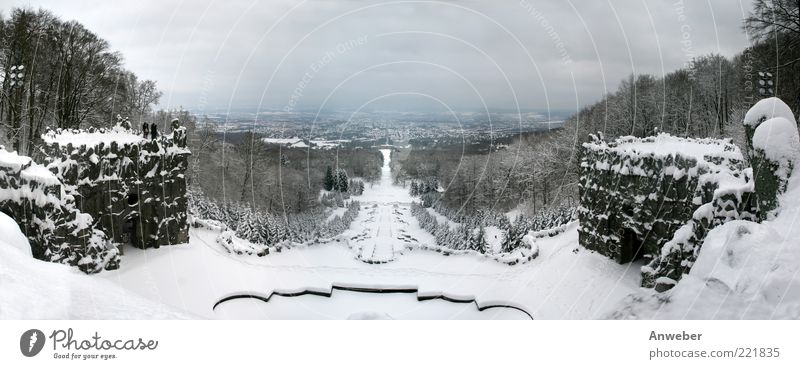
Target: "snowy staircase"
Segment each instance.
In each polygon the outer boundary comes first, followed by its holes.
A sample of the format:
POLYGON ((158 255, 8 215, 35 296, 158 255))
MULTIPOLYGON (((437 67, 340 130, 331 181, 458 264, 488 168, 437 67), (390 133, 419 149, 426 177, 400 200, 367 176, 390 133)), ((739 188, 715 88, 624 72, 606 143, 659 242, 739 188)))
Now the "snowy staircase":
POLYGON ((356 236, 352 236, 349 241, 351 247, 356 253, 356 259, 371 264, 382 264, 390 262, 399 257, 410 244, 416 243, 417 239, 409 234, 406 230, 408 223, 404 218, 408 216, 408 207, 397 204, 374 204, 375 207, 361 224, 370 224, 370 228, 365 227, 356 236))

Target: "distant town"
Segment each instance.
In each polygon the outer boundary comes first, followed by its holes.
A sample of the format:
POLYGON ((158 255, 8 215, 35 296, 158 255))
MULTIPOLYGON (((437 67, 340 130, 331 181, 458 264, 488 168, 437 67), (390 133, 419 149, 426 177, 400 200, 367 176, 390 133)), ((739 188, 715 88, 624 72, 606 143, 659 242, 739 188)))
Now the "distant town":
POLYGON ((311 112, 299 112, 268 111, 262 112, 198 113, 200 127, 233 134, 251 131, 260 135, 267 144, 279 144, 289 147, 302 148, 307 147, 323 149, 341 146, 369 146, 381 144, 425 146, 431 144, 467 144, 492 141, 502 143, 522 134, 538 133, 560 128, 569 112, 502 112, 440 112, 419 113, 399 112, 367 112, 355 113, 334 111, 321 113, 311 112))

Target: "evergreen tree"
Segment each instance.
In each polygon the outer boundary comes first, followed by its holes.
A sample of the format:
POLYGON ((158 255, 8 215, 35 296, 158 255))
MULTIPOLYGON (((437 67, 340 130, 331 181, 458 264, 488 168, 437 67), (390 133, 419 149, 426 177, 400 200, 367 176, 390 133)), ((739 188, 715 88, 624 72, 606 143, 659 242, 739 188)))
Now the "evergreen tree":
POLYGON ((267 245, 271 245, 272 243, 273 220, 271 215, 269 213, 265 213, 260 216, 258 223, 257 229, 261 240, 263 244, 267 245))
POLYGON ((239 238, 255 243, 259 243, 259 233, 256 226, 256 222, 254 216, 252 212, 249 211, 239 218, 239 221, 236 227, 236 234, 239 238))
POLYGON ((331 191, 334 189, 335 181, 332 169, 330 166, 328 166, 325 173, 324 183, 324 187, 326 191, 331 191))
POLYGON ((485 238, 485 228, 481 225, 476 232, 473 232, 473 237, 471 241, 472 250, 482 253, 486 253, 487 249, 488 249, 488 245, 485 238))
POLYGON ((337 169, 336 173, 334 177, 334 190, 341 192, 348 192, 348 183, 349 179, 346 172, 342 169, 337 169))

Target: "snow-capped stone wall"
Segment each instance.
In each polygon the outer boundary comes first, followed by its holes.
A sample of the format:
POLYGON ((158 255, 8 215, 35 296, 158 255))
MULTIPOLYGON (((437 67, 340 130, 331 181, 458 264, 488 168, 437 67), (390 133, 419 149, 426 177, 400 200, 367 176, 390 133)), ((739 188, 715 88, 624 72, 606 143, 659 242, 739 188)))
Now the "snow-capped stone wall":
POLYGON ((109 242, 104 233, 91 227, 93 217, 79 210, 69 196, 65 196, 62 185, 55 174, 42 165, 33 162, 31 158, 7 151, 0 147, 0 211, 14 218, 29 242, 32 256, 38 259, 73 265, 88 273, 117 268, 119 261, 117 248, 109 242))
POLYGON ((50 130, 42 136, 46 144, 47 165, 64 185, 64 193, 72 199, 78 208, 93 216, 95 227, 105 232, 114 243, 130 243, 139 248, 157 247, 188 242, 187 199, 185 174, 190 153, 186 146, 186 131, 175 120, 169 134, 159 135, 155 125, 145 125, 141 131, 133 131, 125 120, 112 129, 94 129, 75 131, 50 130))
POLYGON ((622 137, 610 143, 595 135, 584 147, 579 188, 581 205, 578 211, 580 243, 585 247, 599 252, 621 263, 643 258, 649 263, 643 270, 643 286, 667 289, 691 268, 700 244, 710 228, 731 219, 750 219, 756 215, 751 198, 753 183, 750 171, 744 166, 743 157, 738 147, 729 140, 679 138, 665 134, 646 138, 622 137))

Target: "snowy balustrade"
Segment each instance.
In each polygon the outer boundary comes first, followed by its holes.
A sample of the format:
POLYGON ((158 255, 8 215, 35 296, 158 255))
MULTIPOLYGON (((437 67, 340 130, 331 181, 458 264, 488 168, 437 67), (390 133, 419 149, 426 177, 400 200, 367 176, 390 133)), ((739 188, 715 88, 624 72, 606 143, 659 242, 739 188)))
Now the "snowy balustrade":
POLYGON ((658 281, 671 284, 690 268, 702 239, 709 229, 730 219, 747 219, 754 216, 752 201, 753 182, 749 169, 744 166, 741 151, 729 140, 679 138, 664 133, 646 138, 622 137, 610 143, 595 135, 584 147, 579 189, 581 205, 578 211, 580 243, 586 248, 597 251, 623 264, 642 258, 649 263, 643 270, 643 286, 654 287, 658 281))
POLYGON ((186 146, 186 130, 173 121, 171 134, 158 135, 156 128, 145 125, 142 131, 131 130, 127 122, 123 121, 112 129, 64 130, 50 130, 43 135, 48 165, 65 185, 66 191, 80 208, 95 217, 94 226, 105 232, 114 243, 120 244, 129 242, 139 248, 157 247, 188 242, 187 200, 185 174, 190 153, 186 146))
POLYGON ((44 166, 34 162, 28 157, 18 155, 0 148, 0 210, 14 218, 30 242, 32 255, 38 259, 74 265, 86 272, 94 272, 107 268, 115 268, 118 264, 117 249, 108 243, 104 234, 90 227, 92 216, 78 210, 71 197, 65 196, 62 183, 54 173, 44 166))

